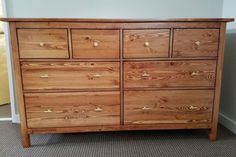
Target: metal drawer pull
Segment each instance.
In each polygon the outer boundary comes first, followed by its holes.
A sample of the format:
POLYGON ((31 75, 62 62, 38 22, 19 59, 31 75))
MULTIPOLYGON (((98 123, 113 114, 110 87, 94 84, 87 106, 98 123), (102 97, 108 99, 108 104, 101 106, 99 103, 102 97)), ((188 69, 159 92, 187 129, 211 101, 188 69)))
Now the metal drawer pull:
POLYGON ((197 111, 201 109, 200 108, 196 106, 190 106, 189 109, 193 111, 197 111))
POLYGON ((40 45, 38 46, 43 47, 44 45, 44 43, 42 42, 38 44, 40 45))
POLYGON ((196 41, 195 44, 195 45, 200 46, 201 42, 200 41, 196 41))
POLYGON ((142 75, 142 77, 149 77, 151 75, 149 74, 145 71, 144 72, 142 75))
POLYGON ((50 77, 46 74, 42 75, 41 74, 40 78, 48 78, 50 77))
POLYGON ((93 45, 94 47, 98 47, 99 45, 99 43, 98 42, 94 42, 93 45))
POLYGON ((97 78, 101 77, 103 75, 97 74, 92 75, 97 78))
POLYGON ((50 109, 48 109, 43 112, 45 113, 51 113, 53 111, 50 109))
POLYGON ((196 76, 200 75, 199 72, 193 72, 192 71, 191 76, 196 76))
POLYGON ((97 107, 97 108, 93 110, 96 112, 101 112, 103 109, 99 107, 97 107))
POLYGON ((142 110, 151 110, 151 108, 145 107, 143 107, 142 110))
POLYGON ((151 44, 148 42, 144 42, 144 46, 147 47, 151 44))

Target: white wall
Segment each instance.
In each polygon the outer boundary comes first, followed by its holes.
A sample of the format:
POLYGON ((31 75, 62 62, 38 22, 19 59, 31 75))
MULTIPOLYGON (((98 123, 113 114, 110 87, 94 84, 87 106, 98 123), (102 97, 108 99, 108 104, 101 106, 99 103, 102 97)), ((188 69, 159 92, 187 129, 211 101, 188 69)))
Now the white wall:
MULTIPOLYGON (((221 111, 220 121, 221 123, 231 130, 236 133, 236 22, 233 22, 228 24, 227 31, 226 42, 225 53, 224 70, 223 74, 222 91, 221 108, 220 113, 221 111)), ((234 0, 224 0, 223 3, 223 17, 231 17, 236 19, 236 1, 234 0)))
POLYGON ((178 17, 221 17, 222 4, 222 0, 6 0, 8 5, 8 15, 11 17, 65 17, 88 18, 140 18, 162 18, 169 17, 173 18, 178 17))

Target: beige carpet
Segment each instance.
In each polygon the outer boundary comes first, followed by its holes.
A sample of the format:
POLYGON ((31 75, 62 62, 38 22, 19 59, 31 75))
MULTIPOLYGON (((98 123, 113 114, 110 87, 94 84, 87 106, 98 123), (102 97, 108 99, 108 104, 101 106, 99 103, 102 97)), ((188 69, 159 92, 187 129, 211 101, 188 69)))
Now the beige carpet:
POLYGON ((8 105, 0 105, 0 118, 10 118, 11 116, 11 111, 10 104, 6 104, 8 105))

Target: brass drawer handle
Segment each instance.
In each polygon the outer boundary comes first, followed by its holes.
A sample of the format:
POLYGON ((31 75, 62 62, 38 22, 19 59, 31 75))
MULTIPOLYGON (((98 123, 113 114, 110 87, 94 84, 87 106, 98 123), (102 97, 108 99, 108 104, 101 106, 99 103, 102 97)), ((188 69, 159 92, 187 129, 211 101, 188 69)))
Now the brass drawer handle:
POLYGON ((96 112, 101 112, 103 109, 99 107, 97 107, 97 108, 93 110, 96 112))
POLYGON ((42 75, 41 74, 40 78, 48 78, 50 77, 46 74, 42 75))
POLYGON ((39 44, 40 47, 43 47, 44 45, 43 41, 42 43, 41 41, 39 44))
POLYGON ((51 113, 53 111, 50 109, 48 109, 43 112, 45 113, 51 113))
POLYGON ((144 106, 142 109, 142 110, 147 111, 147 110, 151 110, 152 109, 144 106))
POLYGON ((200 75, 199 72, 193 72, 192 71, 191 76, 199 76, 200 75))
POLYGON ((201 42, 200 41, 196 41, 195 44, 195 45, 200 46, 201 42))
POLYGON ((201 109, 199 107, 195 106, 191 106, 190 105, 189 110, 194 111, 199 111, 201 109))
POLYGON ((142 75, 142 77, 149 77, 151 75, 149 74, 145 71, 144 72, 142 75))
POLYGON ((93 47, 98 47, 99 45, 99 43, 95 41, 93 44, 93 47))
POLYGON ((147 47, 149 47, 150 43, 148 42, 144 42, 144 46, 147 47))
POLYGON ((99 78, 103 75, 97 74, 92 75, 96 78, 99 78))

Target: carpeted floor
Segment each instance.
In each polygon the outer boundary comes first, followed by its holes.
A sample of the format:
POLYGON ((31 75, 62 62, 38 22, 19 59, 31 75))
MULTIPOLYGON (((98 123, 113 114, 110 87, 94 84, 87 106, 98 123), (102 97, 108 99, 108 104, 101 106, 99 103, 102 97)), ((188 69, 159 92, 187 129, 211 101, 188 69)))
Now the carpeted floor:
POLYGON ((6 104, 4 105, 0 105, 0 118, 10 118, 11 116, 11 111, 10 104, 6 104))
POLYGON ((19 125, 8 122, 0 122, 0 156, 3 157, 68 157, 72 156, 81 157, 176 157, 236 157, 236 135, 232 133, 224 127, 220 126, 218 139, 215 143, 208 140, 206 130, 194 130, 160 131, 142 131, 120 132, 92 133, 68 134, 40 135, 31 135, 31 140, 32 146, 26 149, 22 149, 19 131, 19 125))

